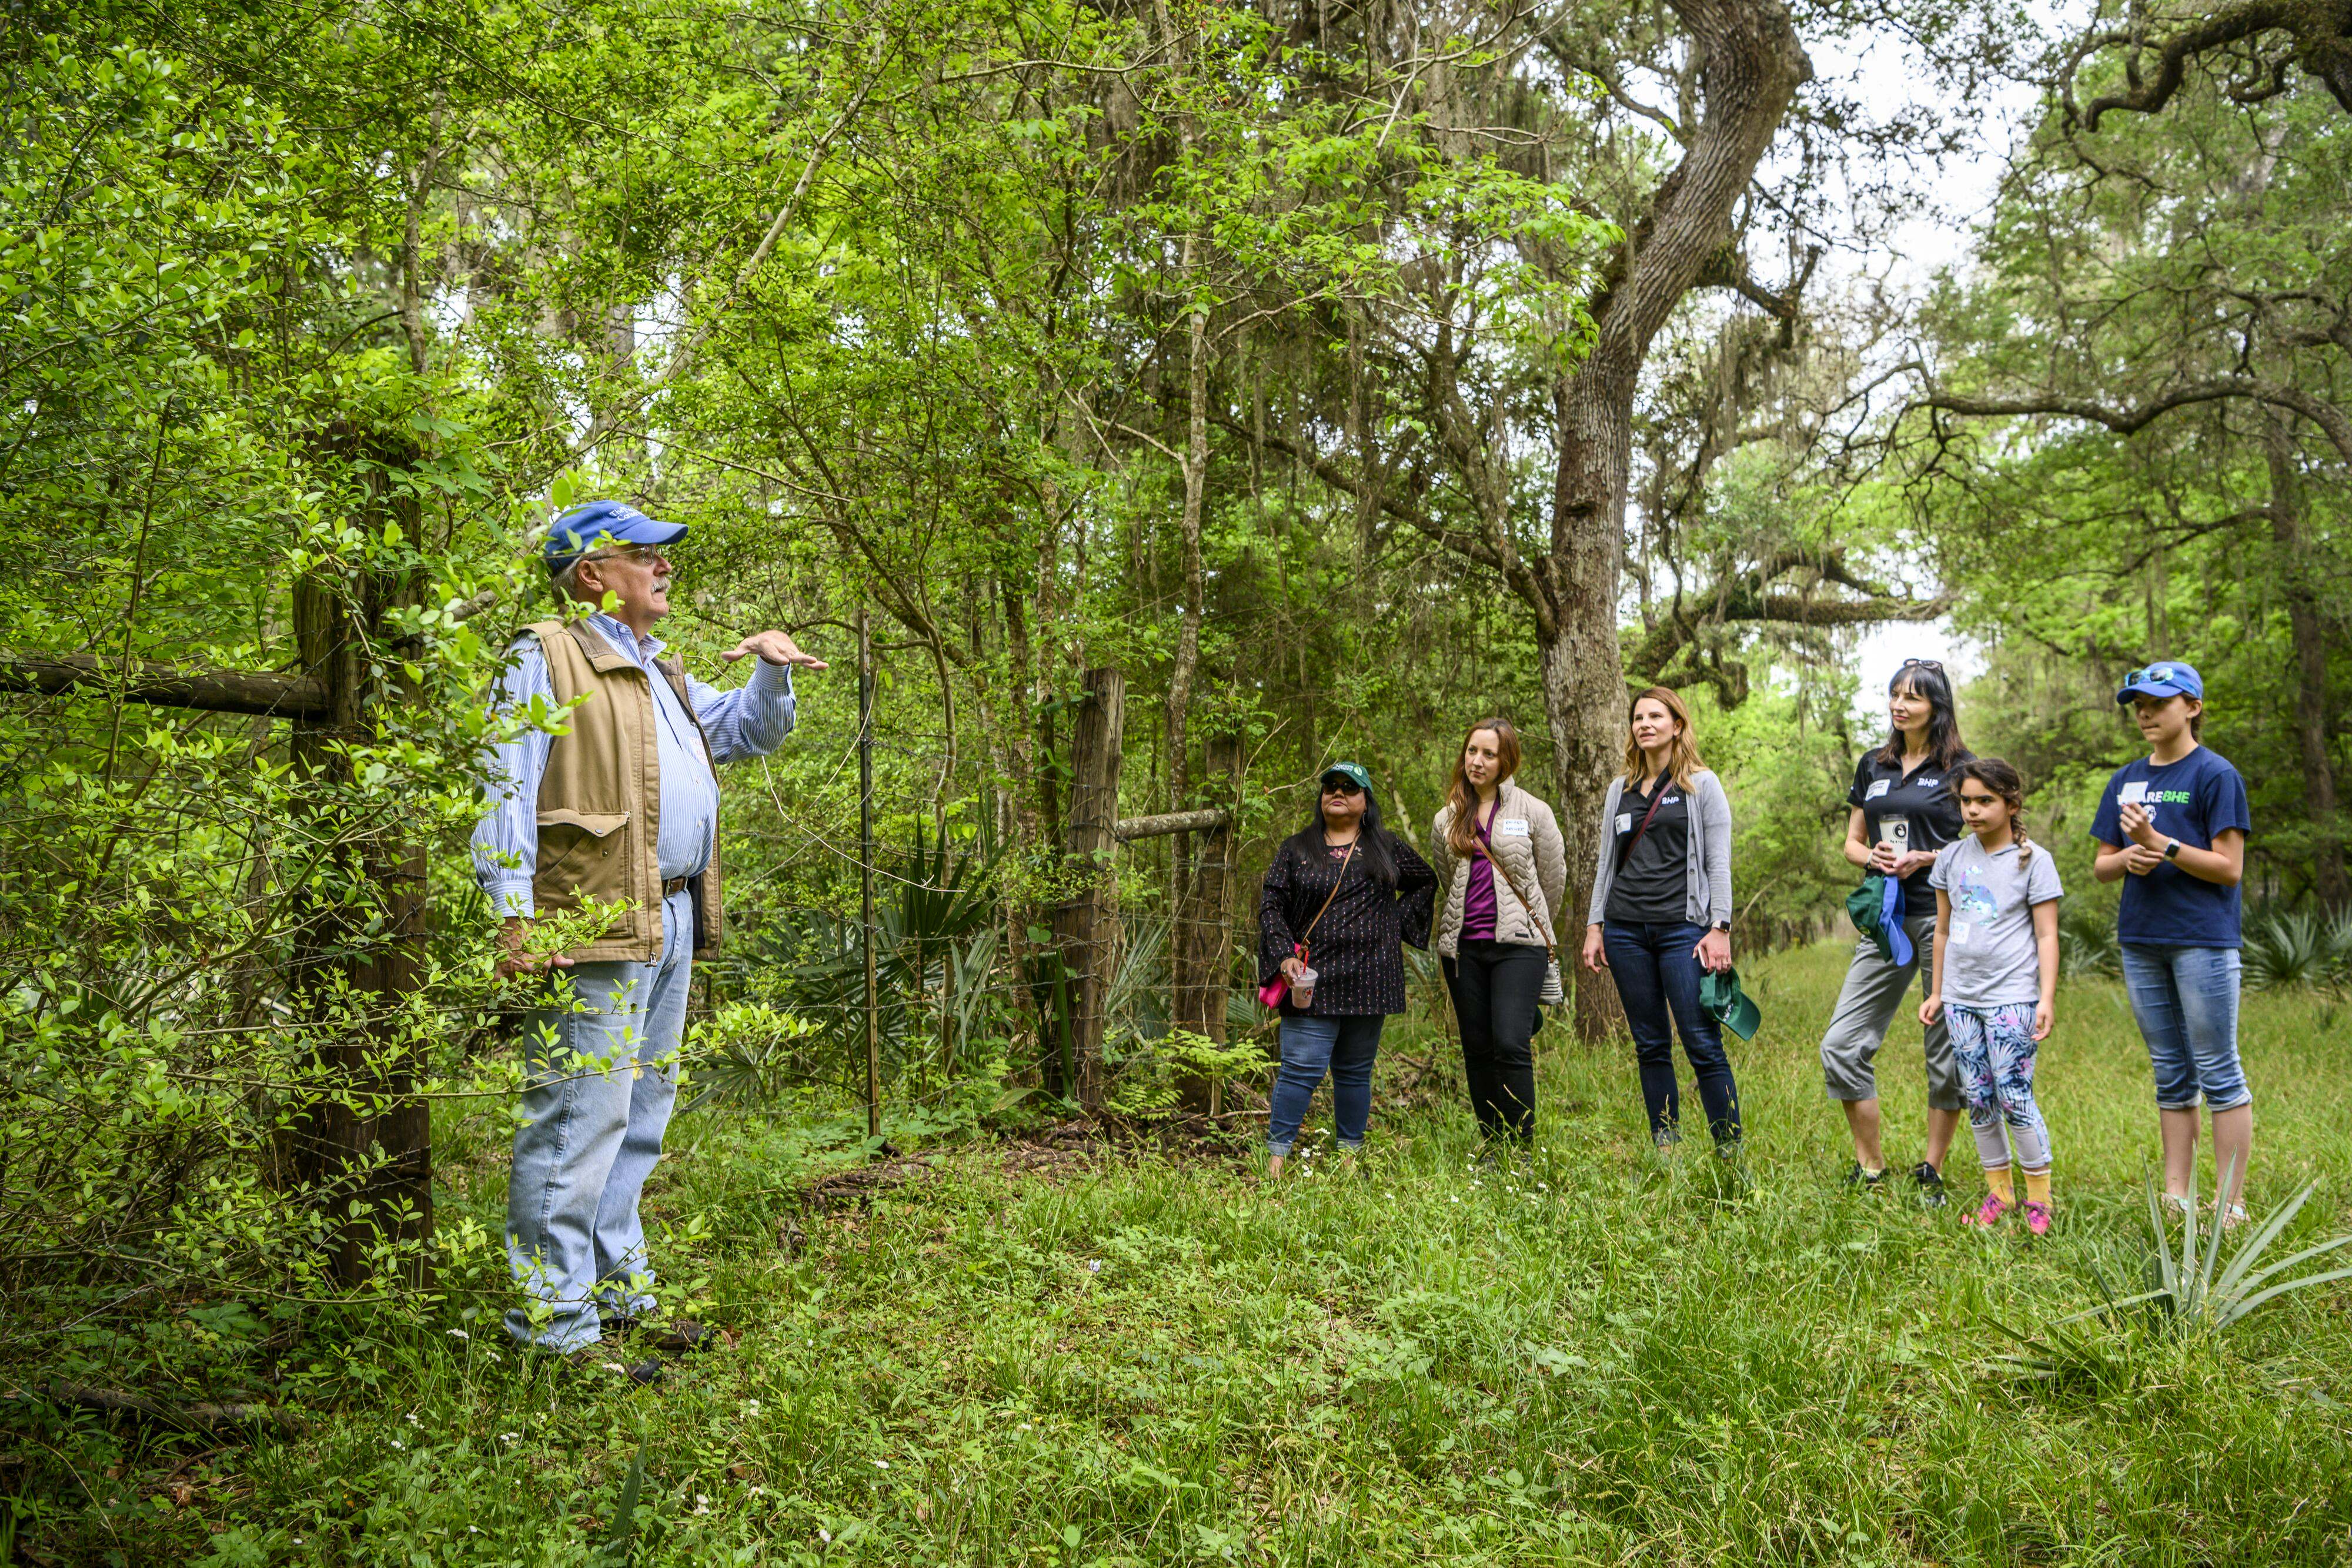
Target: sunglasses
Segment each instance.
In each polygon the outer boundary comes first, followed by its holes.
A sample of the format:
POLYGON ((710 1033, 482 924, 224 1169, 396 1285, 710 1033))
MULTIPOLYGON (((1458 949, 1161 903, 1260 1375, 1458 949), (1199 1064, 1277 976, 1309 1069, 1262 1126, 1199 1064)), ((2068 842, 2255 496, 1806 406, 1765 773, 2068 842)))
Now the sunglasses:
POLYGON ((2145 681, 2151 681, 2168 684, 2172 681, 2176 673, 2175 667, 2168 664, 2157 664, 2130 670, 2126 675, 2124 685, 2128 686, 2137 685, 2145 681))
POLYGON ((1362 788, 1352 781, 1339 779, 1329 779, 1322 781, 1322 791, 1326 794, 1337 794, 1344 796, 1353 796, 1362 793, 1362 788))
POLYGON ((1919 668, 1940 673, 1944 670, 1944 665, 1938 661, 1912 658, 1906 658, 1900 667, 1904 669, 1919 668))

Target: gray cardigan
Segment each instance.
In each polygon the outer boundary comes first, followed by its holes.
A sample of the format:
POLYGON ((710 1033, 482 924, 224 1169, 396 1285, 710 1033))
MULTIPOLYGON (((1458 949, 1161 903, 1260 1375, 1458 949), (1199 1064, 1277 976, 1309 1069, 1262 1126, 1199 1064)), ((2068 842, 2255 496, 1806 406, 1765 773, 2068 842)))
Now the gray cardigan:
MULTIPOLYGON (((1733 918, 1730 864, 1732 828, 1729 802, 1717 776, 1704 768, 1695 774, 1688 792, 1693 807, 1688 818, 1686 879, 1686 918, 1695 925, 1710 925, 1733 918)), ((1615 873, 1615 835, 1603 831, 1589 909, 1588 925, 1601 925, 1615 873)), ((1604 829, 1615 817, 1626 784, 1622 776, 1610 781, 1601 819, 1604 829)))

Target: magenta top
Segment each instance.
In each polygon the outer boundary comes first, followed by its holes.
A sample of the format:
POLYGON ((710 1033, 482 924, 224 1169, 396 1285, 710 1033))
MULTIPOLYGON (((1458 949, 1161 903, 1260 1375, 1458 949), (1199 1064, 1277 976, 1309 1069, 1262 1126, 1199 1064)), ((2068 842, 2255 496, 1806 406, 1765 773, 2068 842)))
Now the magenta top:
POLYGON ((1473 860, 1465 892, 1463 922, 1459 935, 1462 939, 1490 940, 1496 936, 1497 904, 1494 883, 1494 870, 1491 859, 1491 822, 1480 821, 1474 808, 1474 832, 1489 854, 1473 860))

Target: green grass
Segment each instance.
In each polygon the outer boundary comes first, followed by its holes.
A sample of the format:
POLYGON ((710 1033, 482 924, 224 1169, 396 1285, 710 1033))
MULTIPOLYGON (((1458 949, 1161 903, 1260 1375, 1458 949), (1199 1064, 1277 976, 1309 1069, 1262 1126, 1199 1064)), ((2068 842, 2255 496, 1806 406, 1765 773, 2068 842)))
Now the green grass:
MULTIPOLYGON (((2095 1350, 2042 1379, 2004 1375, 1997 1320, 2025 1332, 2137 1284, 2148 1252, 2142 1179, 2157 1144, 2145 1055, 2113 985, 2069 981, 2039 1080, 2057 1152, 2058 1229, 2047 1239, 1965 1232, 1958 1214, 1979 1186, 1965 1130, 1949 1166, 1958 1202, 1941 1214, 1843 1194, 1843 1127, 1820 1090, 1814 1047, 1843 966, 1826 946, 1748 966, 1767 1029, 1735 1055, 1749 1123, 1749 1186, 1726 1182, 1702 1140, 1664 1159, 1648 1149, 1630 1052, 1581 1053, 1548 1030, 1538 1157, 1517 1177, 1476 1172, 1459 1094, 1377 1113, 1368 1158, 1266 1187, 1250 1158, 1118 1159, 1052 1176, 1007 1176, 1001 1149, 970 1146, 863 1214, 803 1215, 789 1194, 826 1163, 820 1134, 732 1114, 682 1122, 648 1206, 676 1229, 658 1257, 741 1342, 681 1368, 658 1394, 522 1376, 486 1314, 468 1332, 362 1344, 350 1369, 382 1378, 299 1440, 214 1456, 184 1508, 151 1492, 176 1452, 128 1451, 114 1500, 49 1534, 56 1558, 179 1560, 216 1548, 218 1562, 511 1563, 2344 1563, 2352 1551, 2352 1292, 2330 1286, 2284 1301, 2215 1341, 2093 1324, 2095 1350), (633 1543, 607 1555, 617 1500, 640 1453, 644 1502, 633 1543), (807 1246, 788 1257, 775 1238, 796 1217, 807 1246)), ((2315 1176, 2323 1186, 2295 1228, 2305 1240, 2345 1228, 2352 1189, 2352 1082, 2335 1011, 2320 998, 2250 997, 2243 1045, 2257 1094, 2256 1213, 2315 1176)), ((1890 1161, 1916 1159, 1924 1098, 1916 1020, 1897 1027, 1880 1060, 1890 1161)), ((502 1158, 484 1117, 444 1129, 456 1157, 452 1205, 496 1229, 502 1158)), ((461 1283, 495 1307, 498 1280, 487 1256, 461 1283)), ((1393 1035, 1383 1085, 1430 1040, 1393 1035)))

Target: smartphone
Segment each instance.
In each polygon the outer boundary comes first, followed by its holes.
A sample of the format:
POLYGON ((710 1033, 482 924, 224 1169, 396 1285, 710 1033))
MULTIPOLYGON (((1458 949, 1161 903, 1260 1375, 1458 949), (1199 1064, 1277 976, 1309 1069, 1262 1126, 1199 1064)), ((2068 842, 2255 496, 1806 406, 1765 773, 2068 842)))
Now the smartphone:
POLYGON ((1908 818, 1895 813, 1880 818, 1877 841, 1881 844, 1889 845, 1899 853, 1908 851, 1908 818))

